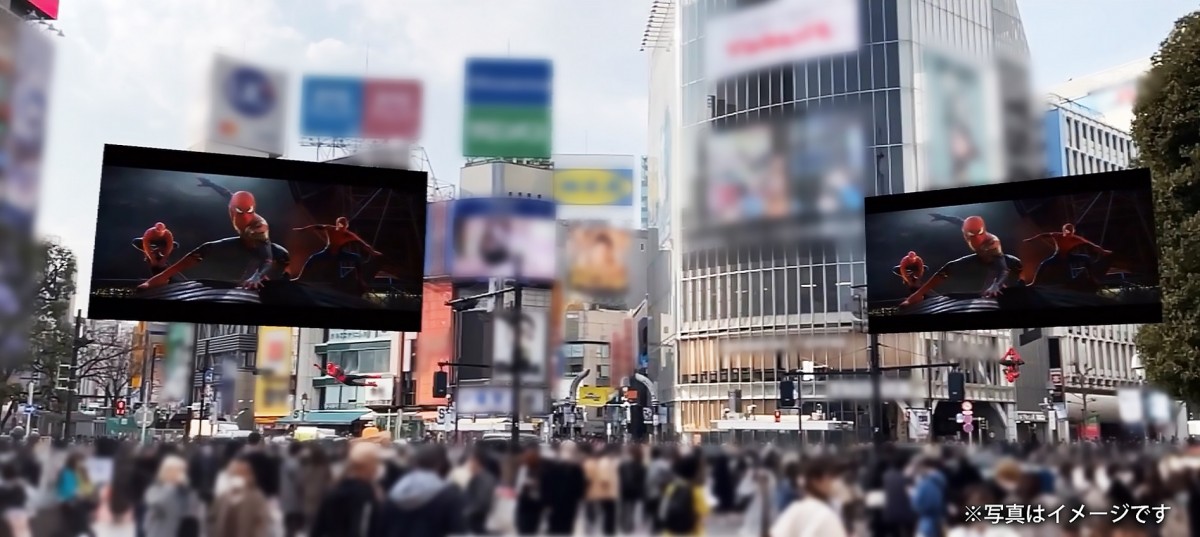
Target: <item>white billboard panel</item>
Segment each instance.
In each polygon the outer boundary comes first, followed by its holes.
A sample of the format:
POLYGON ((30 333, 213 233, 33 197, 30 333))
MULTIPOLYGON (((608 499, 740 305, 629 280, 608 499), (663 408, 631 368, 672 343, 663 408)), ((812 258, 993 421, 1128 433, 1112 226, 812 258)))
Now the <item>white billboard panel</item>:
POLYGON ((858 51, 860 44, 860 25, 857 0, 775 0, 770 2, 738 10, 728 15, 711 19, 706 26, 706 41, 705 60, 707 78, 713 81, 750 72, 821 57, 858 51))
POLYGON ((287 73, 282 70, 269 70, 218 54, 215 60, 210 89, 210 115, 207 128, 207 139, 218 143, 250 150, 264 152, 274 156, 282 155, 284 151, 288 85, 287 73))

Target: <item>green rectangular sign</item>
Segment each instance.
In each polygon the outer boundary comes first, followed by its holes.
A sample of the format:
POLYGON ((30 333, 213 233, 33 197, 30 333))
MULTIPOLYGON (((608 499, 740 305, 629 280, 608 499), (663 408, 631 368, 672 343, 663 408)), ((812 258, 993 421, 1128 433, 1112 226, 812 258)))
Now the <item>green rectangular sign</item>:
POLYGON ((551 108, 541 106, 493 106, 468 106, 464 113, 463 139, 464 157, 522 158, 551 158, 552 122, 551 108))

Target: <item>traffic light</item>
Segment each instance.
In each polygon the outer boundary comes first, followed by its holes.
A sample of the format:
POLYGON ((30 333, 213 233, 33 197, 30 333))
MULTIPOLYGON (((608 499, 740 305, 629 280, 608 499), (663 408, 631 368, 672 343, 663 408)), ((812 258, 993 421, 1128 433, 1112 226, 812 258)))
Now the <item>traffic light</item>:
POLYGON ((962 402, 965 397, 965 375, 959 371, 951 371, 948 375, 948 402, 962 402))
POLYGON ((445 398, 448 394, 448 382, 449 380, 447 371, 435 371, 433 378, 433 398, 445 398))
POLYGON ((789 380, 784 380, 779 382, 779 396, 778 401, 780 407, 787 408, 796 407, 796 393, 794 381, 789 380))
POLYGON ((114 414, 117 416, 125 416, 127 410, 126 406, 127 404, 125 399, 116 399, 114 406, 114 414))

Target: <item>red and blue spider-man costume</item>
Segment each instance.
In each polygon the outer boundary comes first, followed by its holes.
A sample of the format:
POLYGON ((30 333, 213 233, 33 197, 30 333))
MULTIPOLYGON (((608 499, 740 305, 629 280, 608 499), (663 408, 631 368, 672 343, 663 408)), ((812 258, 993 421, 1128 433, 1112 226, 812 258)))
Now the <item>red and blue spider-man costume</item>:
POLYGON ((223 197, 228 203, 228 213, 232 226, 238 235, 201 244, 180 260, 160 271, 138 287, 143 289, 165 285, 175 276, 199 264, 210 256, 227 257, 238 255, 251 258, 255 270, 240 282, 240 287, 248 289, 261 289, 271 270, 287 268, 289 257, 287 250, 270 240, 268 223, 258 212, 254 194, 246 191, 235 192, 216 184, 207 178, 199 177, 197 187, 211 189, 223 197))
POLYGON ((356 244, 364 248, 366 252, 373 256, 379 256, 383 255, 362 238, 349 229, 349 220, 345 217, 338 217, 333 225, 317 224, 294 228, 293 231, 306 231, 313 230, 323 234, 326 242, 325 248, 311 255, 297 274, 294 279, 299 280, 304 272, 314 261, 324 258, 331 258, 337 261, 348 260, 352 262, 355 268, 355 272, 360 284, 366 287, 368 283, 363 273, 364 258, 360 254, 350 251, 347 247, 356 244))
POLYGON ((376 387, 377 383, 367 380, 383 378, 379 374, 358 375, 345 373, 340 366, 331 362, 326 364, 323 368, 320 364, 312 364, 318 369, 327 375, 334 378, 343 385, 362 387, 376 387))

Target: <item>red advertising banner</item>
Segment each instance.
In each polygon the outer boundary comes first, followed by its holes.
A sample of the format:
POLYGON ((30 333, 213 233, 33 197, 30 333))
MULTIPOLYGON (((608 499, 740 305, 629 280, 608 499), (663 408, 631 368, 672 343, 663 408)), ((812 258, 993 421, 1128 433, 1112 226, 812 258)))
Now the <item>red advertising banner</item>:
POLYGON ((370 139, 416 140, 420 135, 423 94, 421 82, 416 80, 376 80, 364 81, 363 97, 362 137, 370 139))
POLYGON ((33 6, 37 10, 43 14, 47 19, 58 20, 59 4, 59 0, 28 0, 29 4, 33 6))

